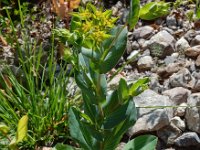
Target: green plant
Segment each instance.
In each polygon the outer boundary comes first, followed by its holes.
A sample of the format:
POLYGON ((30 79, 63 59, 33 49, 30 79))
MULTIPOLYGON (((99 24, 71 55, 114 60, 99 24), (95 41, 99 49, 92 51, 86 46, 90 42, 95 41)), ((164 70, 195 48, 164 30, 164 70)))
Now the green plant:
POLYGON ((44 66, 40 63, 41 56, 37 57, 32 54, 31 55, 23 58, 21 58, 23 63, 21 70, 16 77, 9 69, 5 72, 9 79, 12 86, 10 89, 5 80, 5 74, 1 76, 1 84, 4 90, 0 92, 0 97, 1 101, 0 108, 0 120, 8 125, 10 128, 15 129, 18 121, 21 116, 27 113, 29 117, 28 136, 28 142, 21 147, 31 148, 31 147, 43 145, 50 145, 57 141, 63 139, 68 140, 68 134, 67 113, 71 103, 73 103, 73 97, 70 96, 68 90, 67 92, 66 86, 69 82, 69 78, 65 69, 64 71, 64 65, 55 79, 56 69, 56 65, 53 59, 48 61, 44 66), (46 65, 49 66, 47 71, 46 65))
MULTIPOLYGON (((27 32, 25 28, 22 31, 23 39, 24 44, 19 44, 17 35, 11 18, 8 12, 8 17, 10 21, 13 30, 12 30, 16 43, 12 45, 18 54, 19 66, 15 71, 11 70, 9 66, 0 74, 0 83, 2 90, 0 90, 0 121, 10 128, 10 129, 6 137, 0 134, 0 147, 4 147, 9 148, 8 144, 7 137, 13 137, 18 127, 18 122, 22 116, 27 115, 28 117, 28 130, 27 137, 13 142, 14 145, 19 148, 32 149, 42 146, 50 146, 61 140, 67 143, 70 140, 67 121, 68 117, 67 113, 71 104, 78 105, 74 102, 75 98, 69 92, 66 88, 70 80, 70 73, 66 69, 66 64, 60 65, 60 69, 58 73, 54 45, 54 36, 51 41, 52 44, 48 52, 48 56, 43 53, 42 42, 39 46, 36 38, 34 43, 29 41, 33 41, 27 32)), ((18 10, 22 20, 24 19, 22 12, 18 10)), ((23 21, 21 21, 21 26, 24 27, 23 21)))
POLYGON ((146 20, 152 20, 166 15, 169 14, 170 10, 169 12, 170 7, 170 3, 167 3, 163 1, 159 1, 161 2, 150 2, 141 7, 139 15, 140 18, 146 20))
MULTIPOLYGON (((124 79, 120 80, 118 88, 108 95, 106 75, 117 63, 123 54, 126 46, 128 29, 126 25, 122 26, 113 26, 113 20, 110 15, 109 11, 102 12, 101 10, 97 10, 92 4, 87 4, 86 9, 80 8, 80 14, 73 13, 73 16, 71 24, 71 30, 56 30, 55 34, 60 37, 60 41, 67 43, 67 54, 68 61, 74 65, 75 71, 75 79, 77 84, 81 90, 83 101, 83 108, 79 108, 75 106, 71 107, 69 113, 69 123, 70 133, 73 139, 78 142, 81 148, 88 150, 114 150, 119 143, 123 135, 128 129, 129 127, 133 126, 136 120, 136 109, 134 104, 133 97, 139 94, 147 88, 146 83, 148 82, 148 78, 140 79, 135 84, 128 85, 124 79), (101 17, 107 14, 106 22, 111 22, 112 26, 108 26, 101 17), (100 29, 105 36, 102 36, 96 38, 94 33, 99 32, 100 29), (98 13, 100 16, 96 17, 98 13), (92 19, 90 20, 91 15, 92 19)), ((138 8, 139 4, 132 0, 131 8, 128 21, 130 28, 134 27, 135 22, 139 18, 133 13, 134 11, 137 15, 139 10, 138 8), (138 11, 135 11, 135 6, 138 11)), ((153 142, 146 137, 142 137, 141 139, 148 142, 153 142)), ((155 142, 149 147, 153 149, 155 148, 156 142, 155 142)), ((140 143, 134 142, 138 140, 134 139, 131 143, 142 144, 140 143)), ((153 141, 156 141, 156 137, 152 136, 153 141)), ((125 149, 130 149, 130 143, 125 149)))

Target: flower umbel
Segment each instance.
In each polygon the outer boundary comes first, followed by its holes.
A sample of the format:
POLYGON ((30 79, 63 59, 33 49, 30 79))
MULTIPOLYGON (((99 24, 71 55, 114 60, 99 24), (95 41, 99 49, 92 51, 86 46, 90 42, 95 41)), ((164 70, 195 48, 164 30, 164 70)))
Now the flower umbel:
POLYGON ((103 12, 102 9, 98 9, 93 5, 89 3, 90 4, 87 4, 86 8, 82 8, 82 6, 79 10, 79 13, 74 13, 71 15, 75 18, 77 23, 77 19, 80 25, 78 26, 76 26, 76 31, 81 33, 83 41, 83 46, 94 49, 98 48, 103 41, 110 37, 109 32, 114 26, 114 25, 117 20, 117 18, 112 17, 112 12, 111 10, 107 10, 103 12), (88 42, 91 43, 91 40, 93 44, 88 44, 88 42), (90 45, 89 47, 87 46, 90 45))

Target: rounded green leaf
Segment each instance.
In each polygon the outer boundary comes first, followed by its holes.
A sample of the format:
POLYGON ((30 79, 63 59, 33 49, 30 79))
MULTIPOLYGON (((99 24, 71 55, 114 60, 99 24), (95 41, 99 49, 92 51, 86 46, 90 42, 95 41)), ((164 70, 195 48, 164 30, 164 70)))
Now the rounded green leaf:
POLYGON ((114 28, 111 33, 112 37, 108 39, 104 42, 103 47, 105 50, 101 58, 101 61, 99 65, 100 73, 106 73, 112 69, 117 64, 124 52, 126 47, 127 39, 127 34, 128 32, 127 27, 124 27, 121 26, 114 28))
POLYGON ((128 142, 123 149, 124 150, 155 150, 157 144, 157 140, 158 140, 156 136, 152 135, 141 135, 143 136, 139 136, 128 142))
POLYGON ((129 13, 127 23, 128 21, 128 23, 130 27, 130 29, 133 29, 136 24, 137 24, 139 17, 140 3, 140 1, 138 0, 131 0, 129 13))

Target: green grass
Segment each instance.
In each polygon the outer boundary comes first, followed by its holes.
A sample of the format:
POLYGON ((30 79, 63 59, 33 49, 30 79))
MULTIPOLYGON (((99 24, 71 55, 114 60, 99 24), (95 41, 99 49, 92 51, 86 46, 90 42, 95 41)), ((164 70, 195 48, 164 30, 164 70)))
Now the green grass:
MULTIPOLYGON (((0 124, 6 124, 10 129, 8 135, 0 134, 0 148, 8 148, 8 145, 16 134, 17 126, 19 120, 22 116, 27 114, 29 118, 28 121, 28 135, 24 142, 19 144, 19 148, 26 149, 34 149, 40 146, 51 146, 59 142, 69 143, 70 139, 68 129, 68 111, 71 105, 78 105, 76 99, 79 99, 79 94, 75 95, 72 95, 67 87, 71 82, 70 76, 73 73, 68 71, 65 63, 60 63, 60 71, 56 68, 58 64, 56 58, 55 53, 54 36, 50 41, 51 45, 49 51, 46 51, 47 55, 44 55, 44 51, 42 47, 42 42, 39 46, 36 39, 32 42, 25 27, 23 19, 24 17, 20 7, 19 8, 19 12, 21 20, 21 28, 22 26, 21 34, 23 38, 24 44, 21 46, 17 39, 17 35, 14 23, 13 23, 8 10, 6 10, 11 26, 14 38, 15 44, 14 46, 14 42, 10 43, 18 55, 19 63, 19 67, 17 68, 17 72, 12 70, 10 66, 5 66, 6 69, 0 74, 0 81, 2 88, 0 91, 0 124), (8 77, 11 86, 5 82, 5 76, 8 77)), ((18 2, 21 7, 19 0, 18 2)))

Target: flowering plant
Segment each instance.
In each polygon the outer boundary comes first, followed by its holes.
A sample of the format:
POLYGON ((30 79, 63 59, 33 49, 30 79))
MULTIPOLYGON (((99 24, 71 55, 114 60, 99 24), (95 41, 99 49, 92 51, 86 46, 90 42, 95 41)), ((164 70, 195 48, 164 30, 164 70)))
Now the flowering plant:
MULTIPOLYGON (((83 102, 83 108, 71 107, 69 114, 69 123, 70 133, 72 137, 83 149, 90 150, 115 150, 123 135, 136 121, 136 109, 132 98, 140 93, 145 89, 144 85, 148 82, 147 78, 140 80, 134 84, 128 85, 124 79, 120 80, 118 88, 112 92, 108 94, 107 85, 106 74, 116 65, 123 54, 126 48, 128 28, 127 25, 121 26, 115 26, 114 24, 117 18, 112 18, 110 10, 105 11, 99 10, 91 4, 87 4, 86 9, 82 8, 79 9, 79 13, 72 13, 72 18, 69 30, 65 29, 61 29, 55 30, 55 34, 59 37, 61 41, 66 43, 66 53, 74 65, 75 73, 75 79, 77 84, 81 90, 83 102)), ((139 138, 145 142, 149 143, 153 142, 150 148, 154 148, 156 143, 156 138, 153 136, 147 136, 139 138)), ((132 9, 139 5, 135 5, 136 0, 133 0, 131 6, 131 14, 133 14, 132 9)), ((134 148, 132 145, 136 140, 126 146, 126 150, 134 148)), ((136 22, 129 15, 129 22, 131 27, 133 27, 132 23, 136 22)), ((144 144, 138 148, 147 148, 144 144)))

